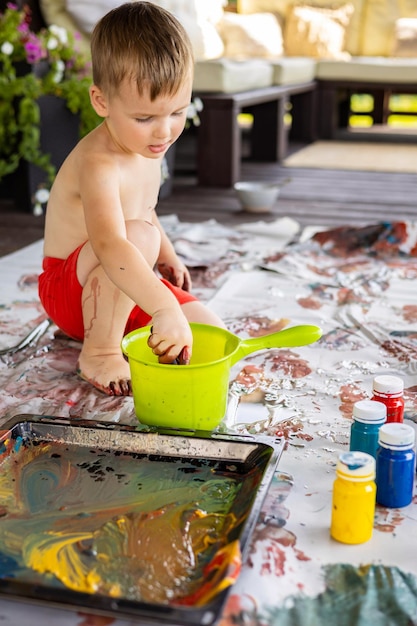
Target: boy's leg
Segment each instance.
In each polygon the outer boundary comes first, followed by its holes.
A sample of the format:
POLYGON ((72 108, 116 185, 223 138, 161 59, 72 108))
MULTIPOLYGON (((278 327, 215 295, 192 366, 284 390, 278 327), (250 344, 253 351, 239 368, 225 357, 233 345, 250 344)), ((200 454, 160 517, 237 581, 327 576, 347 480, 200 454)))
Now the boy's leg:
POLYGON ((215 326, 226 329, 226 326, 219 316, 215 312, 211 311, 202 303, 198 301, 184 303, 181 307, 186 317, 189 322, 207 324, 215 326))
MULTIPOLYGON (((84 340, 78 363, 78 374, 99 389, 110 395, 131 395, 130 368, 121 351, 120 346, 127 320, 134 305, 132 301, 111 282, 98 262, 88 241, 79 255, 77 270, 78 277, 83 287, 82 303, 84 326, 84 340)), ((158 229, 148 222, 136 220, 127 223, 127 238, 138 247, 149 264, 153 267, 156 262, 160 245, 160 235, 158 229)))

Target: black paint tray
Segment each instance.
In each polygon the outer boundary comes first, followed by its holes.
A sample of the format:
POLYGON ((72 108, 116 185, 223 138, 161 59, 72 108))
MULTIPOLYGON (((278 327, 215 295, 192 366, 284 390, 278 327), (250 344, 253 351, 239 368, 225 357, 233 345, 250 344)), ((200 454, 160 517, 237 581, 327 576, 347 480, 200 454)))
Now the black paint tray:
POLYGON ((143 431, 138 428, 110 423, 26 415, 18 415, 4 425, 0 433, 0 595, 100 613, 170 624, 212 626, 219 617, 229 589, 237 577, 255 524, 282 450, 282 444, 278 439, 173 431, 143 431))

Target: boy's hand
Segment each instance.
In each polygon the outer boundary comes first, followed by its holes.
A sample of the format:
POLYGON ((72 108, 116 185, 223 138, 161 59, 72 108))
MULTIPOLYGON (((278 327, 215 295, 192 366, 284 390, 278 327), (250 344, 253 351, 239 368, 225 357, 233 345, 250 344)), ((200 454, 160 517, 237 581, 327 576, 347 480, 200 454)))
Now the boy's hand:
POLYGON ((191 329, 189 324, 182 312, 170 309, 164 309, 155 313, 152 319, 152 324, 151 333, 148 339, 148 345, 157 356, 160 363, 170 364, 178 359, 178 364, 185 365, 189 363, 191 356, 193 339, 191 329))
POLYGON ((186 291, 191 291, 192 284, 191 283, 191 277, 189 272, 186 266, 178 259, 177 259, 175 263, 160 262, 157 264, 157 268, 163 278, 167 280, 172 284, 176 286, 181 288, 186 291))

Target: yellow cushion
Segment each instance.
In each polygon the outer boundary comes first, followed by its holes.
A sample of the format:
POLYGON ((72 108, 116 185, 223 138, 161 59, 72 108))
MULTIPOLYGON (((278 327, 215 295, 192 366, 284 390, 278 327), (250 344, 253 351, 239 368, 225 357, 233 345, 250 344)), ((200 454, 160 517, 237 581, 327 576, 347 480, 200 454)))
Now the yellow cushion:
POLYGON ((275 58, 283 54, 283 40, 281 27, 278 21, 274 15, 270 13, 260 13, 248 15, 229 13, 225 12, 224 16, 217 26, 219 32, 224 44, 224 56, 231 58, 275 58))
POLYGON ((417 5, 416 0, 399 0, 398 5, 399 3, 399 7, 400 17, 417 17, 417 5))
POLYGON ((401 18, 396 21, 395 27, 394 40, 392 54, 393 56, 404 57, 417 57, 417 18, 401 18))
POLYGON ((398 0, 366 0, 364 7, 361 54, 367 56, 389 56, 392 50, 394 38, 394 32, 396 20, 400 17, 399 10, 398 0))
POLYGON ((334 9, 305 4, 291 6, 286 19, 284 35, 284 45, 285 53, 290 56, 297 56, 304 55, 316 58, 327 58, 336 59, 350 57, 345 48, 346 30, 354 10, 353 4, 346 4, 334 9))
MULTIPOLYGON (((272 12, 277 16, 284 20, 291 6, 298 2, 295 0, 238 0, 237 4, 238 12, 248 14, 263 11, 272 12)), ((362 17, 363 7, 365 0, 345 0, 354 6, 354 11, 347 28, 345 44, 346 51, 353 55, 357 55, 361 54, 361 36, 363 21, 362 17)), ((315 6, 326 8, 334 8, 335 2, 342 4, 344 0, 312 0, 315 6)), ((403 2, 408 2, 415 3, 417 0, 400 0, 403 2)))

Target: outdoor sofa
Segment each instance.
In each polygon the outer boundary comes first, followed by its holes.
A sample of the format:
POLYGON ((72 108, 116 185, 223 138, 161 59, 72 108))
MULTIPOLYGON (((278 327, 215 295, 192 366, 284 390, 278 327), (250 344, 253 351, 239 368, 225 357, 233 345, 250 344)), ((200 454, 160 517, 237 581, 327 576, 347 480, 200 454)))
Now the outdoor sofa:
MULTIPOLYGON (((288 135, 306 142, 334 138, 339 128, 348 125, 350 98, 353 93, 370 93, 374 99, 373 119, 375 123, 385 123, 388 115, 388 100, 391 93, 417 93, 417 0, 342 0, 337 4, 332 0, 238 0, 233 10, 222 0, 153 0, 173 12, 184 25, 192 40, 196 59, 194 94, 202 98, 204 106, 200 114, 201 122, 197 135, 197 176, 201 185, 230 187, 239 177, 242 149, 238 113, 249 111, 254 116, 250 135, 251 157, 258 161, 281 161, 286 157, 288 135)), ((98 18, 120 2, 116 0, 34 0, 38 2, 46 24, 55 23, 81 32, 83 45, 88 50, 89 34, 98 18)))

